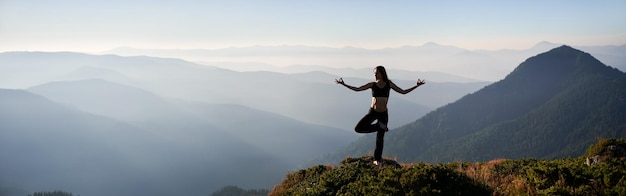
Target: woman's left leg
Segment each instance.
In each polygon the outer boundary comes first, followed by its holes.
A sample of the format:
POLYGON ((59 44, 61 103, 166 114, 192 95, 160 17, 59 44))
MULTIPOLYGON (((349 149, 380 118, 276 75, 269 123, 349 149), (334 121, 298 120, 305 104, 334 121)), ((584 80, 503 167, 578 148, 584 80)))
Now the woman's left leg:
MULTIPOLYGON (((376 144, 375 150, 374 153, 374 157, 376 161, 382 161, 382 156, 384 141, 384 137, 385 133, 387 130, 381 128, 377 131, 376 144)), ((387 125, 388 121, 388 112, 386 111, 384 112, 378 112, 377 117, 378 123, 382 123, 386 125, 387 125)))

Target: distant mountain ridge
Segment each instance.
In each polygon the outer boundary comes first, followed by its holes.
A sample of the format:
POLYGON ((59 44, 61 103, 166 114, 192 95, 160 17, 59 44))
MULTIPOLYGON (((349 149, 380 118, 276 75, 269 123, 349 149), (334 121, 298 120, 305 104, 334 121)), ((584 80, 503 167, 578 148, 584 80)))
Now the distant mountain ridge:
MULTIPOLYGON (((485 81, 496 81, 501 79, 527 57, 555 48, 562 44, 543 41, 527 49, 475 50, 460 48, 455 46, 443 45, 432 42, 419 46, 405 46, 392 48, 370 49, 350 47, 337 48, 313 46, 293 45, 265 46, 235 47, 218 49, 158 50, 123 47, 104 52, 101 54, 116 54, 126 56, 146 55, 150 56, 171 57, 181 58, 192 61, 235 69, 241 68, 251 63, 269 70, 274 70, 269 65, 277 66, 281 68, 290 66, 301 65, 325 66, 335 68, 371 68, 377 65, 384 65, 388 68, 415 71, 440 72, 485 81)), ((624 71, 626 70, 626 44, 615 46, 576 46, 592 54, 606 64, 624 71)))
MULTIPOLYGON (((455 102, 435 110, 414 122, 390 131, 385 138, 385 155, 407 162, 485 161, 497 158, 559 158, 578 155, 599 137, 626 137, 626 74, 614 68, 606 66, 589 54, 567 46, 561 46, 530 58, 522 63, 504 79, 466 96, 455 102)), ((336 162, 346 156, 358 156, 367 153, 373 144, 373 137, 363 137, 329 158, 336 162)))

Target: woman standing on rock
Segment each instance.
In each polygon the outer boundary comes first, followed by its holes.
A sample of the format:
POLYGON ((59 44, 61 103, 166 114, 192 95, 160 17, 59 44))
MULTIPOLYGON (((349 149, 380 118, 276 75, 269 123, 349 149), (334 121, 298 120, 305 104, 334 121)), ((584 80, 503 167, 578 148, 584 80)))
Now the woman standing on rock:
POLYGON ((384 139, 384 135, 388 130, 387 124, 388 122, 388 113, 387 106, 390 90, 391 89, 402 94, 406 94, 412 91, 421 85, 425 84, 425 80, 418 79, 416 85, 407 89, 402 89, 395 85, 388 77, 385 68, 382 66, 378 66, 373 70, 376 81, 370 82, 360 87, 356 87, 345 84, 342 78, 335 79, 335 82, 355 91, 362 91, 372 88, 372 100, 370 110, 357 124, 354 130, 359 133, 370 133, 377 132, 375 152, 374 153, 374 165, 382 165, 382 155, 384 139), (377 123, 372 124, 376 119, 377 123))

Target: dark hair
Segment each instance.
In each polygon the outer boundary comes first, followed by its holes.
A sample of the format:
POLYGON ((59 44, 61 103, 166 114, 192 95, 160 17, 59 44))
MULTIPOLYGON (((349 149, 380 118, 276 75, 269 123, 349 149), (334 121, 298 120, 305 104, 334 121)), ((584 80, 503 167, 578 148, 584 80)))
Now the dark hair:
POLYGON ((388 77, 387 73, 384 67, 382 66, 378 66, 375 68, 379 74, 381 74, 383 81, 387 82, 391 82, 390 81, 388 77))

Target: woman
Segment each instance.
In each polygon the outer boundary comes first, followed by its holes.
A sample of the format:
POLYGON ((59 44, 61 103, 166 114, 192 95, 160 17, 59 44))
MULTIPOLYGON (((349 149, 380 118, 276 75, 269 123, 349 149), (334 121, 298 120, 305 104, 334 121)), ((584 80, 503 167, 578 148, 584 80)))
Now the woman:
POLYGON ((418 79, 416 85, 410 88, 404 90, 395 85, 388 77, 385 68, 382 66, 378 66, 373 70, 376 81, 370 82, 360 87, 356 87, 345 84, 342 78, 336 79, 335 82, 355 91, 362 91, 372 88, 372 98, 371 107, 369 111, 358 123, 355 128, 355 131, 359 133, 368 133, 377 132, 375 152, 374 153, 374 165, 382 165, 382 155, 384 134, 388 131, 387 122, 388 124, 388 113, 387 106, 390 89, 402 94, 407 94, 425 83, 425 81, 418 79), (372 124, 376 119, 377 123, 372 124))

